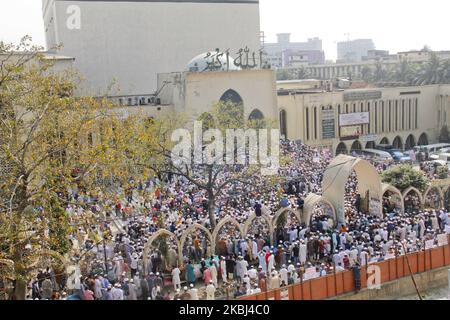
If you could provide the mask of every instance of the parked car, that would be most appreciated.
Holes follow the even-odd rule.
[[[392,149],[390,150],[386,150],[386,152],[388,152],[396,162],[407,163],[411,163],[412,161],[411,157],[408,155],[397,149]]]

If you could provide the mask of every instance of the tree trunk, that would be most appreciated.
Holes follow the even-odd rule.
[[[212,191],[208,191],[208,207],[210,222],[212,231],[216,226],[215,207],[215,197],[213,192]]]
[[[17,280],[16,282],[14,294],[16,300],[25,300],[26,298],[26,291],[27,285],[26,281],[22,280]]]

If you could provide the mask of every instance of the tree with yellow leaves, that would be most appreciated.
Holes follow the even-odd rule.
[[[93,190],[107,178],[114,177],[118,182],[128,174],[120,134],[116,129],[124,125],[121,118],[113,112],[112,107],[107,101],[88,97],[75,97],[76,85],[79,81],[76,75],[68,71],[56,72],[53,67],[53,61],[45,59],[38,48],[32,46],[29,38],[24,38],[18,46],[8,45],[0,42],[0,259],[12,261],[16,283],[15,294],[17,299],[25,299],[26,285],[45,255],[50,252],[64,255],[68,252],[67,225],[67,218],[62,209],[68,202],[67,190],[74,186],[86,190]]]

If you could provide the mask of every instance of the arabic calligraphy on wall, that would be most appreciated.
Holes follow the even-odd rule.
[[[247,47],[238,50],[235,60],[231,59],[230,50],[228,49],[222,52],[219,48],[212,52],[208,52],[204,58],[207,65],[204,71],[210,71],[225,70],[229,72],[231,60],[234,66],[245,70],[245,69],[268,68],[268,66],[263,57],[264,55],[263,50],[259,50],[259,52],[252,51]]]

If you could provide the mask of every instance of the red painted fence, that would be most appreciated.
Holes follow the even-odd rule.
[[[283,297],[286,300],[320,300],[334,297],[355,291],[355,285],[354,276],[352,271],[346,271],[310,280],[283,288],[265,292],[255,295],[242,297],[238,300],[282,300],[282,292],[288,291],[288,296]],[[381,272],[381,284],[395,280],[403,277],[410,276],[410,273],[406,257],[409,261],[409,265],[413,274],[421,273],[446,266],[450,266],[450,244],[425,251],[413,253],[373,264],[379,267]],[[370,275],[367,272],[367,266],[361,267],[361,289],[367,288],[367,280]]]

